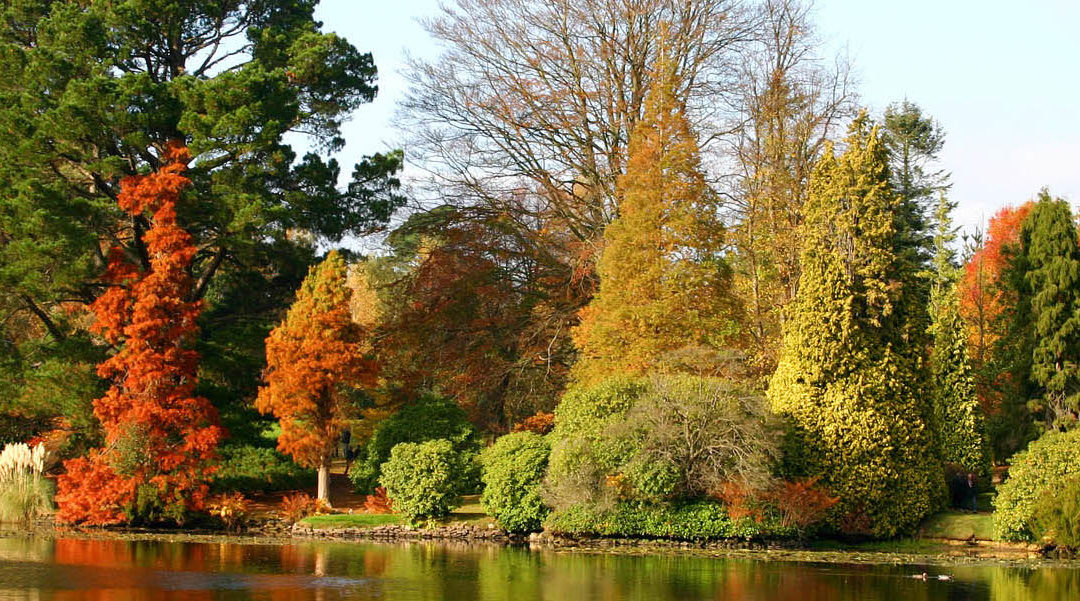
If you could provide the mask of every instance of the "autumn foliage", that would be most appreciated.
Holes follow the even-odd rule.
[[[86,456],[65,462],[67,472],[58,479],[58,521],[106,525],[166,516],[181,520],[184,512],[203,508],[207,492],[206,478],[212,473],[216,446],[223,435],[215,409],[206,399],[196,396],[198,354],[190,347],[198,331],[196,320],[202,304],[187,300],[191,285],[188,268],[196,252],[189,234],[177,224],[177,201],[189,181],[183,174],[190,156],[183,146],[170,145],[162,158],[163,167],[152,173],[123,179],[118,206],[133,217],[146,218],[151,226],[141,237],[150,268],[142,271],[121,248],[112,248],[103,280],[110,288],[90,306],[96,318],[94,329],[119,350],[98,366],[98,374],[113,383],[104,396],[94,401],[94,413],[103,426],[106,445]]]
[[[373,385],[377,378],[377,365],[372,358],[367,329],[353,321],[350,310],[351,291],[346,284],[347,274],[344,262],[339,253],[331,252],[324,261],[310,271],[284,321],[271,332],[266,345],[267,360],[266,385],[260,388],[255,407],[263,413],[271,413],[279,419],[282,430],[277,447],[305,467],[320,468],[320,498],[325,500],[325,469],[337,446],[340,433],[345,426],[351,407],[349,394],[353,388]]]
[[[1030,201],[1018,207],[1004,207],[989,221],[985,241],[973,254],[965,266],[959,286],[961,313],[969,328],[969,345],[977,365],[981,364],[987,351],[1002,334],[1000,317],[1013,303],[1007,296],[1007,290],[1002,281],[1008,267],[1010,257],[1008,249],[1019,243],[1021,225],[1034,204]]]
[[[655,367],[665,354],[688,347],[722,348],[732,341],[740,311],[732,290],[732,272],[723,255],[726,243],[725,228],[719,216],[715,197],[709,189],[701,167],[698,144],[677,91],[677,66],[666,60],[660,60],[642,119],[632,130],[626,173],[619,179],[619,216],[604,231],[604,246],[598,262],[599,291],[581,312],[581,322],[572,335],[581,355],[573,370],[574,379],[588,386],[616,374],[640,375]]]
[[[376,487],[373,494],[366,495],[364,505],[364,512],[372,514],[386,514],[393,513],[393,502],[388,496],[385,487]]]
[[[551,432],[554,427],[555,421],[555,414],[550,412],[545,412],[541,411],[527,418],[516,424],[513,428],[513,432],[532,432],[541,435],[545,435]]]

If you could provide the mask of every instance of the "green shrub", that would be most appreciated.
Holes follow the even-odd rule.
[[[997,535],[1004,540],[1019,541],[1035,540],[1034,524],[1037,504],[1040,498],[1060,495],[1067,479],[1080,475],[1080,428],[1065,433],[1054,431],[1049,432],[1030,444],[1026,450],[1016,454],[1012,459],[1008,478],[999,488],[995,503],[994,523]]]
[[[0,483],[0,522],[11,522],[28,523],[37,517],[51,513],[53,506],[52,502],[54,491],[53,483],[40,474],[30,473],[17,473],[4,478]]]
[[[732,521],[722,505],[714,502],[698,502],[683,504],[661,504],[657,505],[623,502],[608,510],[583,505],[577,505],[553,514],[545,524],[548,529],[558,534],[634,538],[657,538],[683,540],[749,539],[763,537],[789,537],[793,535],[793,530],[781,528],[773,517],[760,522],[748,518]]]
[[[547,486],[548,500],[558,510],[582,503],[610,507],[615,500],[658,502],[704,497],[730,479],[754,489],[766,489],[771,483],[772,460],[778,455],[779,430],[773,427],[762,396],[724,379],[686,375],[657,375],[638,379],[613,378],[589,389],[568,391],[556,409],[556,426],[551,435],[553,442]]]
[[[1080,476],[1073,476],[1066,481],[1063,488],[1055,494],[1042,496],[1036,504],[1033,529],[1037,537],[1042,540],[1048,540],[1071,555],[1075,555],[1080,549]]]
[[[379,483],[385,487],[387,495],[392,501],[394,510],[402,514],[411,522],[444,516],[460,504],[462,479],[466,469],[466,459],[449,440],[433,440],[420,443],[400,443],[392,448],[389,459],[381,466]]]
[[[605,483],[607,476],[616,473],[619,466],[627,462],[636,449],[631,439],[611,435],[609,431],[621,425],[630,409],[646,388],[647,380],[640,378],[614,377],[592,387],[572,387],[565,393],[555,411],[555,426],[550,436],[551,452],[544,496],[548,503],[560,509],[583,503],[592,505],[609,506],[616,500],[613,489]]]
[[[514,532],[527,532],[539,530],[550,510],[543,503],[541,492],[542,481],[548,464],[550,445],[544,437],[531,432],[523,431],[503,436],[481,454],[482,478],[484,489],[481,501],[485,509],[503,529]]]
[[[315,471],[303,468],[275,449],[251,446],[230,445],[219,448],[220,466],[211,483],[212,491],[221,493],[237,491],[244,492],[263,492],[312,488],[315,483]]]
[[[479,450],[480,442],[475,430],[462,409],[453,401],[427,393],[414,403],[407,405],[394,415],[381,422],[366,445],[361,451],[350,470],[349,477],[358,492],[369,493],[374,491],[380,476],[380,466],[390,457],[391,449],[401,443],[418,443],[433,440],[449,440],[457,452],[465,456],[467,465],[474,466],[472,459]],[[479,469],[471,466],[463,476],[465,483],[462,490],[475,490],[479,481]]]

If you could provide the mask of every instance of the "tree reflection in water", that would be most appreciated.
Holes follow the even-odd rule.
[[[966,599],[996,601],[1052,601],[1080,598],[1080,570],[1075,567],[1026,568],[986,564],[945,567],[809,563],[670,555],[635,556],[552,552],[488,546],[410,543],[390,544],[299,542],[288,544],[209,542],[205,543],[79,538],[46,539],[11,537],[0,538],[0,601],[21,600],[265,599],[274,601],[355,600],[415,601],[453,599],[535,601],[620,600],[665,601],[738,599],[754,601],[928,601]],[[918,580],[910,575],[923,572],[951,574],[950,581]]]

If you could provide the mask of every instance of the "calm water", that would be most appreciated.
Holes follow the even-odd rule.
[[[0,600],[97,599],[115,601],[151,599],[387,600],[392,601],[459,599],[527,601],[630,600],[667,601],[680,600],[944,600],[1059,601],[1080,599],[1080,570],[1064,568],[1029,569],[993,566],[922,567],[800,563],[670,556],[637,557],[526,551],[521,549],[413,544],[391,545],[307,542],[286,545],[61,539],[52,541],[10,537],[0,539]],[[925,570],[932,574],[949,573],[952,581],[919,581],[909,575]]]

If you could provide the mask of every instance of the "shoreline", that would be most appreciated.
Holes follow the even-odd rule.
[[[1045,556],[1038,545],[979,541],[975,542],[946,539],[903,539],[857,543],[821,539],[802,542],[790,540],[747,540],[685,541],[673,540],[553,536],[549,534],[515,535],[496,529],[455,523],[427,530],[395,525],[364,528],[315,528],[298,524],[288,527],[281,524],[262,524],[240,533],[230,533],[208,529],[115,528],[58,527],[50,522],[42,522],[27,530],[0,529],[0,537],[65,538],[109,540],[247,544],[289,544],[319,542],[347,544],[360,543],[385,545],[426,544],[459,548],[511,547],[538,552],[628,555],[634,556],[655,555],[707,557],[734,559],[842,564],[991,565],[1037,568],[1059,568],[1080,569],[1080,560],[1053,559]]]

